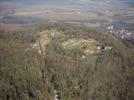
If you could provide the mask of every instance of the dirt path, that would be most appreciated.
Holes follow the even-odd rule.
[[[45,30],[43,31],[38,33],[38,41],[32,45],[32,47],[37,49],[39,53],[39,54],[44,55],[45,55],[46,46],[52,41],[52,38],[63,35],[63,32],[60,32],[56,30]]]

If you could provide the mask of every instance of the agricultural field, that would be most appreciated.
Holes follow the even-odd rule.
[[[4,7],[2,8],[1,19],[2,23],[8,24],[33,24],[49,22],[57,22],[75,24],[82,24],[87,26],[98,27],[106,27],[112,23],[116,23],[120,25],[119,21],[120,22],[128,24],[133,24],[134,8],[125,2],[121,1],[104,1],[106,0],[98,2],[97,1],[83,2],[69,3],[69,4],[65,2],[64,3],[60,3],[36,4],[37,5],[33,4],[33,5],[26,2],[21,4],[19,2],[17,5],[17,3],[13,5],[13,3],[8,3],[2,4],[6,6],[8,5],[11,8],[9,9]]]

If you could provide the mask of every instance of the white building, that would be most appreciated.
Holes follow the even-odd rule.
[[[55,96],[54,100],[60,100],[60,96],[59,96],[57,91],[55,90],[54,89]]]
[[[108,26],[107,29],[109,30],[113,30],[115,28],[112,26]]]
[[[110,46],[105,46],[105,48],[103,49],[107,50],[111,50],[113,48]]]

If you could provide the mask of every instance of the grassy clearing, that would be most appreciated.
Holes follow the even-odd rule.
[[[44,30],[40,32],[38,32],[37,37],[38,37],[38,41],[36,41],[36,42],[32,44],[32,47],[38,50],[39,54],[42,54],[41,52],[45,52],[43,54],[45,54],[46,47],[52,40],[52,39],[63,35],[63,32],[61,31],[59,31],[55,29],[47,30],[49,29],[45,30]]]
[[[81,51],[86,55],[95,54],[101,51],[98,49],[99,45],[98,45],[97,41],[96,41],[93,39],[87,39],[89,40],[81,39],[74,38],[72,39],[68,39],[68,40],[63,42],[61,45],[64,49],[69,49],[67,50],[72,49],[76,49]]]

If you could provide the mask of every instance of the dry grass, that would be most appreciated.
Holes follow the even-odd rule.
[[[38,36],[38,41],[32,45],[33,48],[36,48],[38,50],[39,54],[41,54],[41,51],[43,51],[45,53],[46,46],[52,41],[52,38],[54,38],[54,37],[62,36],[63,35],[63,32],[57,31],[56,29],[52,29],[52,30],[43,30],[43,31],[38,33],[39,36]],[[39,45],[39,44],[41,44]],[[42,50],[41,50],[42,49]]]
[[[87,55],[94,54],[101,51],[98,49],[98,45],[97,41],[96,41],[93,39],[87,39],[89,40],[82,39],[74,38],[72,39],[68,39],[68,40],[63,42],[61,45],[64,49],[69,49],[67,50],[71,49],[69,50],[73,49],[77,49],[81,51],[85,54]]]

